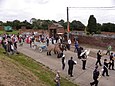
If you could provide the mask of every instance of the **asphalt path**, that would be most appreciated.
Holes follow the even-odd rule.
[[[90,49],[92,54],[93,55],[89,55],[87,61],[86,66],[86,70],[82,70],[82,62],[81,60],[77,58],[77,54],[74,51],[73,53],[73,49],[72,47],[71,51],[66,51],[64,52],[66,59],[66,65],[64,70],[62,70],[61,57],[60,59],[55,57],[57,56],[52,52],[52,55],[51,56],[47,56],[46,51],[44,51],[41,53],[40,54],[39,50],[35,50],[30,48],[28,44],[24,44],[23,46],[19,46],[18,49],[18,51],[28,56],[41,63],[49,68],[54,72],[56,72],[58,69],[60,72],[61,76],[66,78],[74,83],[79,85],[82,86],[90,86],[90,82],[92,82],[93,81],[92,76],[93,71],[95,66],[96,58],[96,53],[99,49],[88,48],[84,47],[87,49]],[[115,86],[115,71],[113,70],[109,70],[109,74],[110,76],[101,77],[99,81],[99,86]],[[74,61],[77,61],[77,63],[74,67],[73,73],[73,77],[70,77],[67,72],[68,72],[68,65],[67,63],[71,56],[72,56]],[[103,59],[105,58],[109,59],[109,56],[106,56],[106,55],[102,57],[102,62],[103,64]],[[100,66],[99,68],[100,70],[100,74],[101,72],[102,66]],[[103,50],[103,53],[107,52],[105,51],[107,50]]]

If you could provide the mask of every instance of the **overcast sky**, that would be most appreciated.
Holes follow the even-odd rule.
[[[12,21],[17,19],[18,20],[23,21],[25,20],[30,21],[31,18],[41,19],[45,19],[45,20],[49,19],[50,20],[54,20],[58,21],[62,19],[65,19],[63,20],[67,21],[67,16],[66,11],[67,7],[108,7],[115,6],[115,0],[0,0],[0,21]],[[82,8],[84,9],[73,8],[69,8],[69,19],[70,21],[74,20],[78,20],[85,24],[86,25],[88,21],[90,15],[94,15],[99,23],[103,23],[110,22],[115,23],[115,7],[114,10],[110,9],[90,9]]]

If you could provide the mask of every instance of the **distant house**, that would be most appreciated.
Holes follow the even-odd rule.
[[[0,31],[4,30],[3,26],[0,26]]]
[[[63,34],[65,31],[63,26],[58,23],[54,23],[49,25],[48,26],[49,36],[51,37],[53,37],[51,36],[56,37],[56,35],[61,34]]]

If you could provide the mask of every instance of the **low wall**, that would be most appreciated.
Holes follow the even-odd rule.
[[[79,43],[83,44],[87,44],[95,46],[104,47],[104,48],[108,46],[109,45],[111,45],[114,50],[115,48],[115,39],[113,38],[97,37],[87,36],[83,36],[79,35],[78,38]]]
[[[19,30],[20,34],[24,32],[33,32],[44,33],[48,34],[48,30],[40,30],[28,29],[21,29]]]

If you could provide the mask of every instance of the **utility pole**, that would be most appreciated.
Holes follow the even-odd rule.
[[[67,31],[69,32],[70,31],[69,22],[69,8],[67,6]]]
[[[68,31],[67,35],[67,39],[69,39],[70,26],[69,23],[69,7],[67,7],[67,33]]]

